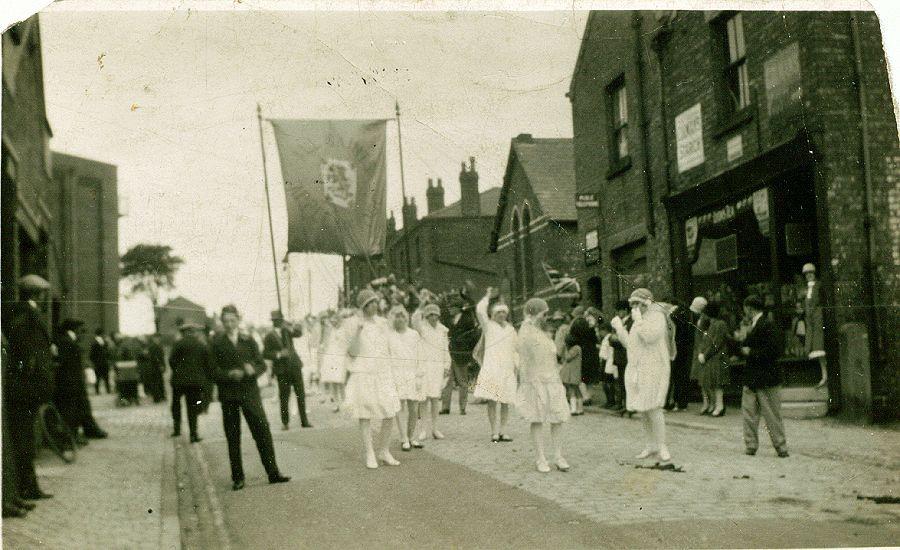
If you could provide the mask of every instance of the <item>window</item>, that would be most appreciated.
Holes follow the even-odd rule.
[[[628,110],[626,89],[623,75],[621,76],[608,87],[608,98],[610,109],[611,121],[610,119],[611,135],[610,148],[612,155],[612,160],[614,164],[621,163],[629,156],[628,129]]]
[[[524,275],[523,280],[523,296],[526,297],[531,293],[535,291],[534,286],[533,254],[533,248],[530,229],[531,221],[530,205],[524,204],[522,223],[524,233],[522,241],[522,270]]]
[[[727,54],[725,74],[725,79],[729,100],[729,105],[733,111],[738,111],[750,105],[750,97],[749,80],[747,71],[745,41],[742,14],[737,13],[725,19],[723,37],[725,41],[725,50]]]

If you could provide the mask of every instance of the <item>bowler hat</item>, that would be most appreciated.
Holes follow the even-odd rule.
[[[815,265],[811,263],[807,263],[803,266],[802,271],[803,274],[811,272],[815,274],[816,270]]]
[[[60,329],[64,331],[73,331],[79,328],[84,325],[84,322],[78,319],[71,318],[67,318],[60,323]]]

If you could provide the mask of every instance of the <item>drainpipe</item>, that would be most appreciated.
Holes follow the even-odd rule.
[[[642,51],[642,37],[641,32],[642,16],[640,11],[634,11],[632,17],[632,26],[635,44],[634,51],[634,59],[637,75],[635,86],[638,99],[639,124],[641,132],[641,142],[642,166],[644,179],[646,199],[646,226],[649,237],[655,237],[656,229],[654,210],[655,203],[654,198],[652,177],[650,172],[651,168],[649,164],[647,118],[644,112],[645,106],[643,90],[644,70]]]
[[[861,168],[863,173],[865,206],[864,229],[866,236],[866,252],[864,256],[863,277],[863,284],[872,302],[866,309],[868,319],[870,339],[870,365],[879,363],[879,356],[881,349],[881,341],[879,331],[879,314],[875,303],[876,299],[874,277],[874,261],[872,255],[875,248],[874,237],[872,229],[872,222],[874,211],[869,137],[868,132],[869,127],[865,89],[862,79],[865,73],[863,65],[857,16],[851,13],[850,18],[851,35],[854,51],[854,65],[858,104],[860,111],[860,129],[862,153],[862,161]],[[874,401],[879,400],[884,404],[885,396],[880,391],[877,397],[873,391],[873,414],[875,413],[874,406]]]

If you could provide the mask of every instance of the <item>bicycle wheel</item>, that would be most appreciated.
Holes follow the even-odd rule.
[[[75,461],[77,454],[77,449],[75,437],[70,428],[64,422],[56,408],[51,404],[46,404],[41,406],[38,412],[38,425],[43,443],[65,462],[70,463]]]

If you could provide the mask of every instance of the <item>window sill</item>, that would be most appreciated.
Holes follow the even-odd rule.
[[[755,106],[752,104],[737,111],[733,112],[726,116],[724,118],[713,133],[713,137],[717,139],[734,130],[743,126],[752,121],[755,113]]]
[[[606,175],[606,179],[610,180],[615,178],[622,174],[631,168],[632,164],[630,155],[613,162],[609,170]]]

